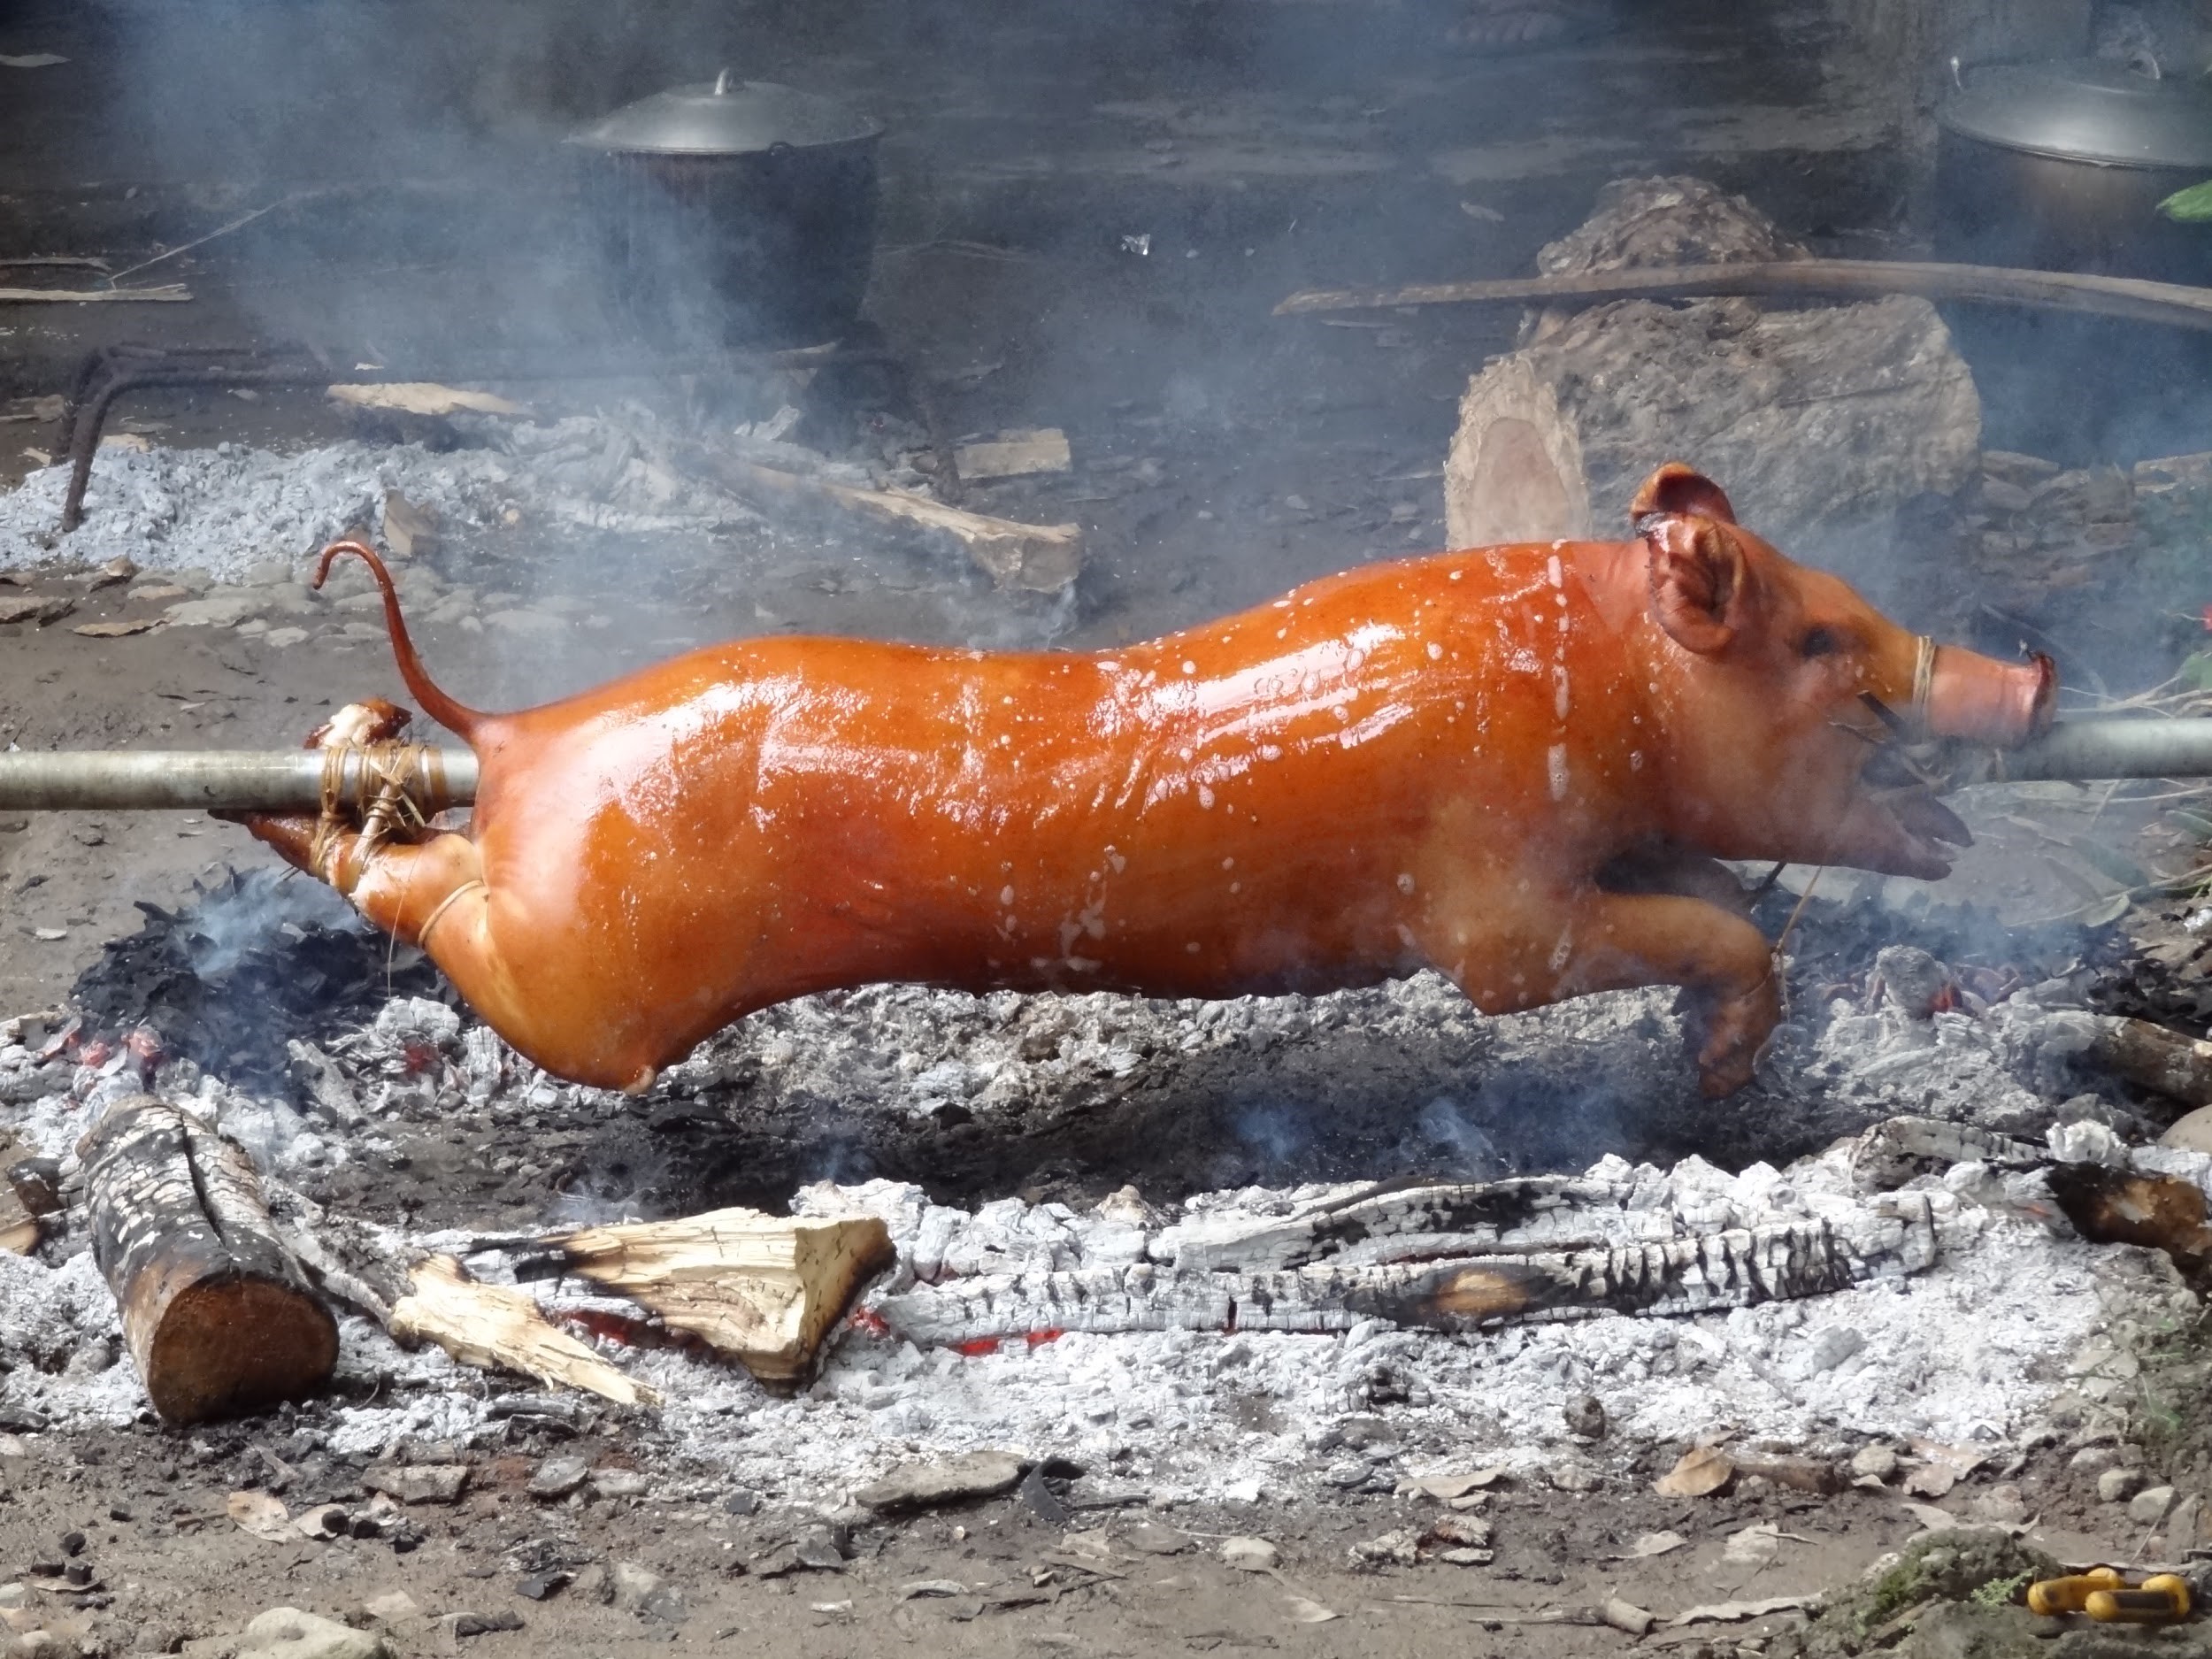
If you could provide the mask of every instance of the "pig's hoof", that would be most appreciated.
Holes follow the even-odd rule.
[[[1713,1005],[1695,1029],[1701,1039],[1696,1053],[1701,1094],[1708,1098],[1719,1098],[1734,1093],[1752,1081],[1758,1055],[1779,1020],[1779,1010],[1776,984],[1770,975],[1748,993]]]

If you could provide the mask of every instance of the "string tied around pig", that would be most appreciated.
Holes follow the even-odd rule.
[[[354,834],[351,862],[356,874],[377,849],[396,834],[412,836],[426,828],[427,822],[411,790],[424,771],[428,745],[417,742],[339,743],[323,749],[319,789],[319,820],[310,849],[311,861],[340,892],[349,895],[352,884],[331,857],[342,835]],[[351,800],[348,800],[349,772],[355,782]]]

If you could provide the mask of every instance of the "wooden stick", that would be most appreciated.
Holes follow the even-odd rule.
[[[335,1321],[311,1287],[302,1267],[275,1233],[248,1154],[192,1113],[149,1095],[119,1102],[86,1134],[77,1149],[83,1166],[94,1257],[119,1303],[126,1340],[157,1412],[172,1423],[194,1423],[309,1394],[327,1381],[339,1352]]]
[[[2212,288],[2116,277],[1952,264],[1810,258],[1800,260],[1628,270],[1582,275],[1419,284],[1393,288],[1309,290],[1292,295],[1274,308],[1279,316],[1452,303],[1560,303],[1752,295],[1791,296],[1863,297],[1903,293],[1930,299],[1979,301],[2101,315],[2193,329],[2212,329]]]
[[[2193,1107],[2212,1104],[2212,1043],[2146,1020],[2124,1016],[2101,1019],[2093,1054],[2116,1073],[2139,1087]]]
[[[856,487],[766,466],[734,457],[701,453],[700,457],[712,472],[737,489],[765,489],[780,495],[820,500],[945,531],[960,540],[971,557],[1000,587],[1044,593],[1060,592],[1074,581],[1082,564],[1081,531],[1079,524],[1033,525],[958,510],[924,496]]]
[[[188,288],[179,283],[127,289],[69,290],[16,288],[0,288],[0,303],[179,303],[189,301],[194,297]]]
[[[858,1289],[895,1257],[887,1228],[878,1217],[784,1218],[740,1208],[672,1220],[587,1228],[535,1241],[549,1263],[641,1303],[673,1327],[697,1336],[766,1381],[793,1381],[810,1369],[821,1342]]]

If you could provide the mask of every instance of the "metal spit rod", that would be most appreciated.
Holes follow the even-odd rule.
[[[326,757],[318,750],[265,751],[0,752],[0,810],[26,810],[318,811],[323,803]],[[383,752],[382,764],[388,767],[403,755],[413,762],[406,777],[407,793],[426,814],[473,801],[477,780],[477,757],[465,749],[393,748]],[[342,803],[358,809],[386,780],[365,752],[353,749],[341,757],[337,793]]]
[[[322,803],[326,757],[317,751],[0,752],[0,810],[317,811]],[[2174,719],[2110,716],[2062,720],[2045,738],[2016,750],[1997,753],[1977,782],[2212,777],[2212,718]],[[477,759],[465,748],[384,750],[386,766],[402,752],[412,759],[408,793],[425,813],[472,803],[477,786]],[[381,786],[384,779],[360,750],[343,757],[339,793],[343,804],[357,808]]]

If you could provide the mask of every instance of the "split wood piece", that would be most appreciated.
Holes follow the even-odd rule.
[[[459,1363],[480,1368],[516,1371],[548,1383],[572,1386],[627,1406],[652,1400],[651,1393],[599,1356],[589,1346],[553,1326],[527,1292],[476,1282],[450,1256],[431,1256],[411,1268],[408,1292],[393,1302],[384,1322],[394,1338],[410,1346],[426,1340],[438,1345]]]
[[[592,1227],[534,1241],[558,1271],[573,1273],[649,1309],[672,1328],[695,1335],[766,1382],[795,1381],[810,1370],[822,1341],[859,1289],[895,1259],[887,1226],[879,1217],[857,1216],[820,1219],[777,1217],[745,1209],[728,1209],[675,1220]],[[545,1271],[541,1262],[525,1271]]]
[[[925,496],[856,487],[759,465],[739,457],[718,455],[705,457],[711,471],[729,486],[749,494],[764,489],[778,495],[825,501],[950,533],[962,542],[972,560],[1000,588],[1047,594],[1059,593],[1073,584],[1082,565],[1081,530],[1079,524],[1034,525],[979,514],[948,506]]]
[[[875,1310],[893,1332],[919,1345],[948,1346],[1076,1331],[1220,1330],[1341,1331],[1365,1318],[1461,1333],[1520,1319],[1558,1320],[1611,1313],[1685,1314],[1825,1294],[1870,1279],[1908,1275],[1931,1266],[1937,1254],[1932,1210],[1920,1194],[1901,1193],[1877,1202],[1847,1227],[1816,1220],[1732,1230],[1650,1244],[1571,1252],[1349,1267],[1317,1266],[1274,1272],[1213,1272],[1149,1264],[967,1279],[886,1297]]]
[[[1670,299],[1728,296],[1853,298],[1901,295],[1928,299],[1993,303],[2092,314],[2193,329],[2212,329],[2212,288],[2117,277],[1956,264],[1807,258],[1768,262],[1632,269],[1557,276],[1409,285],[1397,288],[1300,291],[1280,302],[1274,313],[1284,316],[1453,303],[1594,303],[1629,299]]]
[[[94,1256],[119,1305],[126,1340],[156,1410],[169,1423],[194,1423],[309,1395],[326,1383],[338,1356],[337,1326],[295,1257],[275,1234],[250,1156],[196,1115],[149,1095],[118,1102],[80,1142]]]
[[[2125,1080],[2151,1092],[2192,1106],[2212,1105],[2212,1044],[2141,1018],[2114,1017],[2099,1020],[2099,1033],[2092,1049],[2093,1056]]]
[[[194,297],[185,285],[176,284],[124,289],[66,290],[0,287],[0,303],[174,303],[188,302]]]

